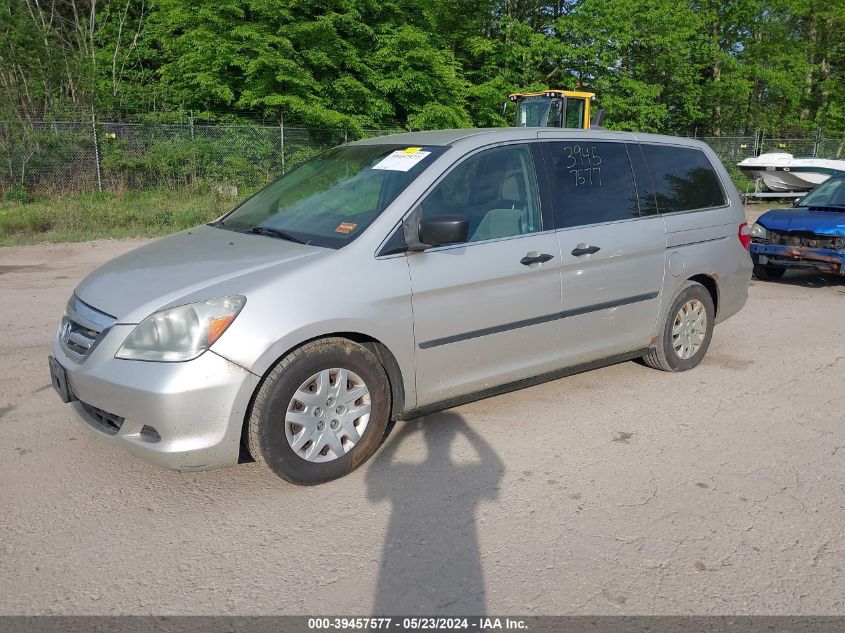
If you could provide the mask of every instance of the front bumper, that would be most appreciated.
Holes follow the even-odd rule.
[[[787,268],[796,268],[811,269],[834,274],[845,275],[845,251],[796,246],[768,244],[759,242],[752,242],[750,248],[751,253],[756,263]]]
[[[239,455],[242,425],[253,393],[260,378],[210,351],[191,361],[176,363],[145,362],[115,359],[114,355],[134,325],[116,325],[103,334],[103,338],[83,362],[77,362],[66,353],[57,336],[52,349],[53,358],[66,370],[68,386],[76,400],[71,403],[74,412],[87,428],[101,438],[120,446],[140,458],[164,467],[179,470],[201,470],[237,464]]]

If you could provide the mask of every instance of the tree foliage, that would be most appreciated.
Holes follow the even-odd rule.
[[[845,134],[845,1],[797,0],[559,0],[551,3],[534,0],[359,0],[0,0],[0,109],[3,115],[32,120],[64,109],[156,113],[192,110],[209,118],[225,113],[308,125],[359,129],[396,123],[413,128],[507,125],[498,108],[509,92],[530,89],[582,87],[597,92],[610,127],[650,131],[722,131],[761,128],[771,132],[817,128]]]

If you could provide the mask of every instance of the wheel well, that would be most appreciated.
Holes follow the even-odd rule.
[[[405,396],[404,383],[400,368],[393,354],[383,343],[372,337],[356,333],[342,332],[326,335],[330,336],[346,338],[362,345],[375,354],[385,369],[390,384],[392,400],[391,413],[391,419],[395,419],[396,415],[404,409],[404,400]]]
[[[716,279],[706,274],[699,274],[689,278],[689,281],[693,281],[701,284],[708,290],[713,302],[716,314],[718,315],[718,285]]]
[[[399,365],[391,351],[383,343],[372,337],[358,333],[350,332],[334,332],[311,338],[287,350],[271,364],[262,376],[253,394],[243,420],[241,439],[241,461],[251,461],[246,442],[247,425],[251,414],[255,398],[267,376],[280,361],[295,350],[310,342],[321,339],[333,337],[346,338],[367,348],[377,357],[385,369],[391,389],[391,420],[396,419],[397,415],[403,411],[405,404],[405,393],[403,379]]]

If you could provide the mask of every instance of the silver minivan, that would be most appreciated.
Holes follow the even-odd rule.
[[[635,357],[660,370],[683,371],[695,367],[707,352],[714,326],[744,306],[752,267],[743,207],[724,167],[705,144],[689,139],[594,130],[513,128],[434,131],[373,138],[335,148],[275,181],[217,221],[160,239],[106,263],[82,281],[69,301],[49,358],[53,385],[89,430],[145,459],[181,471],[233,465],[248,455],[290,482],[312,485],[345,475],[375,453],[391,420],[405,419],[519,386]]]

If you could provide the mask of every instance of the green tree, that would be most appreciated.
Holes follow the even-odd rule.
[[[761,128],[770,133],[815,128],[844,131],[845,3],[804,0],[560,0],[548,3],[537,0],[317,0],[0,0],[0,108],[5,116],[36,120],[47,112],[56,116],[112,110],[147,113],[150,118],[165,119],[190,109],[210,117],[283,119],[291,124],[359,130],[365,127],[402,124],[415,128],[507,124],[498,107],[515,90],[582,87],[596,92],[610,127],[663,132],[714,132]]]

